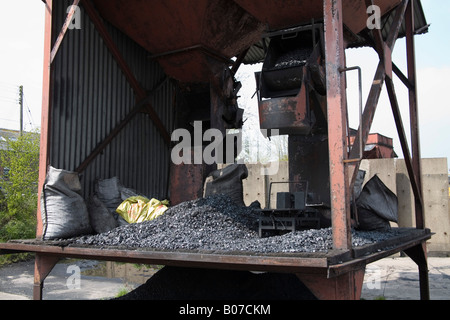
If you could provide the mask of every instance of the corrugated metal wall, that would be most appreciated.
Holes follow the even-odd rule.
[[[52,66],[51,83],[51,102],[50,163],[53,167],[74,171],[99,143],[105,138],[133,107],[136,102],[134,92],[81,6],[81,29],[68,30]],[[151,197],[162,198],[167,197],[169,171],[171,154],[149,116],[145,114],[138,114],[110,144],[88,167],[82,174],[82,181],[85,197],[92,195],[95,179],[102,178],[119,177],[123,184]],[[149,90],[153,88],[165,78],[165,74],[157,63],[148,58],[150,54],[118,30],[106,23],[111,36],[139,82],[144,89]],[[151,103],[170,134],[173,124],[173,105],[175,88],[168,80],[154,95]],[[67,8],[73,3],[69,0],[54,1],[53,14],[53,36],[55,41],[65,20]]]

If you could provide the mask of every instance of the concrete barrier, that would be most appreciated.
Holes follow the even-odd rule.
[[[450,217],[449,206],[448,183],[448,167],[446,158],[436,158],[432,159],[422,159],[422,175],[423,197],[425,216],[425,225],[435,234],[428,243],[428,250],[431,255],[442,256],[449,256],[450,252]],[[415,227],[415,212],[413,196],[405,166],[404,160],[397,160],[397,190],[399,201],[399,215],[402,219],[399,223],[401,227]]]

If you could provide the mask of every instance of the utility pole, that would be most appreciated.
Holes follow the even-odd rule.
[[[23,86],[20,86],[19,89],[19,96],[20,114],[20,136],[24,135],[23,134]]]

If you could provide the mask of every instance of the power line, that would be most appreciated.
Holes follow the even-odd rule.
[[[0,95],[0,100],[2,100],[6,102],[17,103],[17,100],[12,98],[1,96]]]
[[[8,83],[0,81],[0,86],[7,87],[11,88],[18,89],[19,86],[17,85],[15,85]]]
[[[9,86],[13,86],[16,84],[11,84],[11,83],[0,80],[0,84],[11,85]]]
[[[5,121],[13,123],[20,123],[21,131],[23,130],[25,125],[30,125],[31,129],[38,127],[34,121],[32,112],[22,86],[18,86],[5,83],[0,81],[0,103],[0,108],[8,108],[10,112],[12,109],[17,110],[16,107],[19,106],[20,112],[20,120],[16,120],[3,118],[0,118],[1,121]],[[23,112],[26,107],[25,113],[26,113],[28,123],[24,123]],[[14,86],[14,90],[12,89]],[[7,88],[4,87],[7,86]],[[11,96],[8,95],[11,94]]]
[[[4,96],[13,97],[17,97],[18,91],[19,90],[11,90],[8,88],[5,89],[5,88],[0,87],[0,95]]]
[[[6,100],[12,100],[16,101],[17,99],[17,97],[18,91],[14,92],[14,93],[1,90],[0,91],[0,98]]]
[[[28,120],[31,122],[29,123],[32,128],[35,127],[34,120],[32,114],[32,113],[28,104],[28,102],[26,98],[26,95],[24,95],[24,99],[26,107],[28,112],[27,111]]]
[[[0,120],[5,121],[17,123],[20,121],[16,120],[8,119],[0,118]]]
[[[8,88],[1,88],[0,86],[0,93],[10,95],[12,95],[16,96],[18,92],[18,90],[12,90]]]
[[[5,90],[1,88],[0,89],[0,94],[10,96],[17,96],[18,91]]]

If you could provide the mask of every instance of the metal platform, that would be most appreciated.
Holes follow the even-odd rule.
[[[422,250],[422,246],[432,235],[430,230],[400,228],[398,236],[381,242],[351,249],[350,251],[332,250],[326,253],[263,254],[248,252],[175,251],[160,251],[149,248],[141,248],[137,249],[116,247],[72,246],[68,241],[15,240],[7,243],[0,243],[0,254],[9,254],[27,252],[36,253],[34,299],[41,299],[44,280],[58,261],[62,258],[74,258],[148,264],[154,264],[189,267],[260,271],[292,273],[297,275],[311,290],[319,299],[359,299],[366,264],[370,263],[402,251],[413,257]],[[334,287],[340,289],[334,291],[329,289],[332,282],[337,283]],[[339,283],[353,283],[349,285],[339,285]]]
[[[265,232],[273,233],[282,232],[282,233],[313,228],[318,230],[320,227],[320,218],[317,212],[304,212],[300,210],[292,209],[263,209],[256,211],[260,214],[258,219],[259,225],[259,237],[262,237]]]

